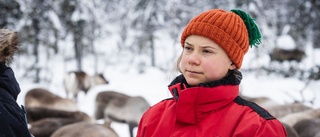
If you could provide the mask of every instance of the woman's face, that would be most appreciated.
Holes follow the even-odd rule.
[[[222,48],[210,39],[202,36],[196,35],[191,35],[186,38],[182,55],[181,62],[181,71],[189,85],[194,86],[198,85],[199,83],[203,83],[211,81],[219,80],[226,76],[228,71],[237,68],[232,63],[228,56]]]

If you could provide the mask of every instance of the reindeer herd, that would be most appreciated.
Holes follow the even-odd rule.
[[[286,130],[288,135],[286,136],[291,137],[320,137],[320,108],[316,109],[305,105],[304,103],[295,101],[296,102],[285,104],[278,104],[274,101],[266,97],[250,98],[242,95],[242,97],[248,100],[256,103],[264,107],[271,114],[282,122]]]
[[[100,74],[90,75],[82,71],[78,71],[74,72],[70,72],[65,76],[64,85],[67,97],[62,97],[58,95],[54,94],[54,92],[44,88],[35,88],[28,91],[25,96],[25,101],[24,103],[27,114],[26,116],[28,124],[29,130],[35,137],[90,137],[117,137],[119,136],[111,126],[111,122],[119,122],[128,124],[130,135],[132,137],[134,136],[134,128],[137,127],[139,121],[142,115],[150,106],[148,102],[143,97],[137,96],[131,96],[115,91],[101,91],[96,97],[95,101],[94,116],[90,116],[78,108],[77,103],[77,94],[82,91],[86,93],[93,87],[99,85],[108,84],[109,82]],[[102,120],[105,122],[101,123],[96,121]]]
[[[30,132],[36,137],[86,137],[90,136],[95,137],[117,137],[119,136],[111,126],[112,122],[124,123],[128,124],[130,137],[134,136],[134,130],[138,125],[140,119],[143,114],[150,106],[148,102],[141,96],[131,96],[115,91],[101,91],[96,96],[94,104],[94,116],[90,116],[84,112],[80,111],[77,105],[77,94],[81,91],[87,93],[93,86],[110,83],[101,74],[91,75],[81,71],[82,72],[71,72],[65,77],[64,84],[67,97],[62,97],[57,95],[47,89],[41,88],[35,88],[28,91],[25,96],[25,108],[27,112],[27,119]],[[307,106],[300,102],[296,102],[288,104],[279,104],[267,97],[257,97],[253,98],[242,95],[241,96],[245,99],[256,103],[263,107],[282,122],[288,133],[288,137],[320,137],[320,109],[315,109],[311,107]],[[96,122],[99,120],[105,121],[102,123]]]

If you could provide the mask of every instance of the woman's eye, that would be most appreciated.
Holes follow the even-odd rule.
[[[187,46],[185,46],[184,49],[187,50],[192,50],[191,47]]]
[[[214,53],[212,51],[208,50],[203,50],[204,53]]]

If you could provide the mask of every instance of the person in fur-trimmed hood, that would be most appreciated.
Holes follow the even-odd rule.
[[[250,46],[256,46],[260,43],[261,35],[257,25],[254,21],[248,14],[241,10],[234,9],[229,12],[219,9],[211,9],[200,14],[191,20],[184,30],[181,36],[181,45],[183,49],[182,53],[177,62],[177,68],[182,74],[176,77],[168,87],[173,98],[163,100],[150,108],[145,112],[140,121],[138,128],[137,137],[286,137],[286,133],[285,129],[281,123],[264,109],[256,104],[242,99],[239,95],[239,85],[243,76],[240,71],[244,55],[246,54]]]
[[[25,114],[26,116],[25,110],[18,105],[16,101],[17,97],[20,92],[20,88],[18,83],[15,78],[14,73],[12,69],[5,64],[12,61],[14,53],[17,51],[19,42],[18,41],[18,37],[16,32],[13,32],[7,29],[0,29],[0,137],[32,137],[28,129]]]

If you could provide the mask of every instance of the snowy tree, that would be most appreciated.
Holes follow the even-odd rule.
[[[163,43],[158,43],[163,36],[168,36],[170,42],[169,47],[174,50],[179,49],[178,47],[182,30],[192,17],[206,10],[217,8],[228,10],[235,8],[241,9],[253,16],[260,27],[262,34],[262,48],[253,49],[256,54],[257,59],[262,58],[270,53],[276,45],[277,38],[282,35],[290,35],[295,41],[298,48],[305,49],[306,42],[312,43],[315,48],[319,47],[319,17],[320,5],[318,0],[284,0],[280,1],[274,0],[269,1],[255,0],[235,1],[231,0],[219,1],[205,0],[201,1],[193,0],[172,0],[168,1],[162,0],[155,1],[147,0],[138,0],[134,1],[122,0],[97,0],[93,1],[81,0],[20,0],[9,2],[5,0],[0,0],[1,11],[0,16],[2,17],[0,21],[1,25],[11,26],[20,31],[23,45],[19,54],[27,57],[29,61],[25,64],[26,68],[25,76],[35,77],[35,81],[39,81],[48,74],[50,61],[56,55],[64,55],[65,64],[74,66],[73,69],[80,70],[87,63],[82,60],[88,57],[94,57],[92,62],[97,62],[102,60],[107,61],[108,65],[115,64],[119,62],[133,64],[143,72],[144,66],[151,66],[166,70],[170,69],[170,65],[176,56],[172,55],[166,59],[158,58],[158,54],[164,54],[158,51]],[[101,45],[97,45],[97,41],[104,39],[109,39],[112,37],[113,42]],[[107,51],[96,51],[97,46],[106,46]],[[94,71],[97,72],[99,67],[95,65]],[[46,62],[48,65],[38,65],[42,62]],[[121,58],[121,56],[130,56],[126,58]]]
[[[22,17],[22,13],[20,9],[20,5],[17,1],[13,0],[0,0],[0,28],[7,28],[12,27],[16,25],[17,25],[17,21]]]
[[[34,82],[39,82],[40,80],[41,70],[49,69],[45,66],[41,66],[38,64],[44,64],[40,62],[43,61],[49,60],[50,56],[41,56],[44,54],[40,51],[46,51],[46,54],[50,54],[50,49],[57,49],[54,41],[55,35],[57,30],[53,27],[53,23],[49,16],[50,10],[52,12],[51,1],[36,0],[31,1],[24,1],[22,2],[24,9],[23,8],[24,15],[22,23],[23,25],[20,31],[21,39],[23,41],[22,45],[22,49],[26,55],[30,55],[30,62],[26,65],[28,65],[25,75],[26,76],[34,77]]]

